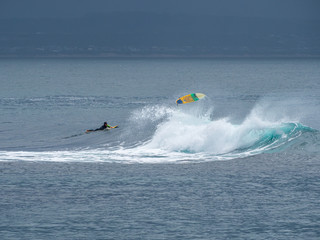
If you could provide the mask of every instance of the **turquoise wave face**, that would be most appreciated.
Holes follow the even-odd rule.
[[[292,145],[296,139],[305,133],[312,132],[316,132],[318,131],[306,126],[305,126],[300,123],[282,123],[280,125],[268,128],[260,129],[254,129],[250,130],[248,134],[244,138],[254,140],[252,144],[248,146],[236,149],[236,150],[231,152],[234,154],[241,153],[256,154],[266,152],[273,152],[282,150]]]

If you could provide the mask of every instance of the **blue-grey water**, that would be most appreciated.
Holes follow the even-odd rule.
[[[320,59],[0,59],[0,239],[320,239]],[[197,92],[206,94],[205,98],[197,102],[176,106],[175,100],[183,95]],[[86,134],[85,130],[100,127],[105,121],[120,128]]]

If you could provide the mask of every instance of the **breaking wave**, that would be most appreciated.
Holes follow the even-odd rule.
[[[278,152],[300,148],[305,148],[306,145],[314,149],[319,149],[319,132],[298,122],[287,119],[270,120],[266,118],[259,107],[254,108],[248,116],[240,123],[234,123],[228,118],[215,119],[213,109],[196,106],[179,108],[160,105],[154,105],[145,107],[133,111],[128,121],[128,126],[134,125],[135,129],[123,127],[119,143],[112,146],[106,144],[96,148],[90,147],[59,151],[0,151],[0,157],[1,161],[44,161],[67,162],[108,162],[131,163],[164,163],[195,162],[227,160],[268,153]],[[81,135],[82,139],[88,135]]]

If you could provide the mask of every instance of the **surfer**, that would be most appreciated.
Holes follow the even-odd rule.
[[[105,130],[107,128],[111,128],[111,126],[106,123],[108,122],[104,122],[104,124],[99,128],[95,129],[95,131],[101,130]]]
[[[94,130],[93,129],[89,130],[86,131],[88,132],[97,131],[104,130],[108,128],[113,128],[111,126],[106,123],[108,122],[104,122],[104,123],[101,127]]]

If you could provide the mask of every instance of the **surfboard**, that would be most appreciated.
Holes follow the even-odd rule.
[[[206,95],[202,93],[193,93],[191,94],[186,95],[182,97],[181,97],[178,99],[176,101],[177,104],[182,104],[198,101],[200,99],[204,98]]]
[[[109,127],[103,130],[86,130],[86,133],[98,131],[104,131],[115,128],[118,128],[118,125],[110,127]]]

